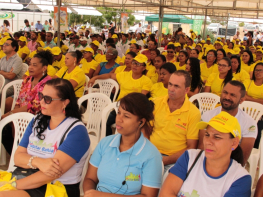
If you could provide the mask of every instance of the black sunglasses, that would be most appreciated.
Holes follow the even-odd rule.
[[[61,100],[61,98],[55,99],[51,98],[53,97],[47,96],[45,94],[45,96],[40,92],[38,92],[39,101],[42,101],[40,100],[44,99],[44,101],[46,104],[50,104],[53,100]]]

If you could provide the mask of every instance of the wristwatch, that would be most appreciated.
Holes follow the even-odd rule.
[[[16,188],[17,186],[16,180],[15,182],[14,180],[11,184],[12,187]]]

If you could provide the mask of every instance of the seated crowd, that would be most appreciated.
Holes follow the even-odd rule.
[[[172,35],[163,35],[161,48],[157,48],[156,34],[132,33],[109,33],[106,40],[104,34],[90,34],[89,30],[79,33],[68,31],[60,34],[60,41],[57,37],[57,32],[27,32],[31,37],[26,37],[18,32],[13,36],[5,32],[0,42],[0,73],[5,79],[5,85],[17,79],[23,79],[18,99],[14,101],[14,88],[9,88],[1,102],[5,107],[1,120],[17,112],[28,112],[35,115],[29,124],[17,149],[12,150],[14,138],[14,125],[7,124],[2,131],[2,142],[9,155],[14,151],[14,162],[18,170],[29,169],[37,169],[35,173],[10,183],[17,190],[0,192],[0,196],[44,197],[48,183],[57,180],[64,184],[69,197],[80,196],[79,186],[85,162],[89,158],[88,169],[83,184],[84,197],[108,197],[129,196],[148,197],[207,196],[229,197],[234,196],[250,197],[252,180],[245,167],[253,148],[259,148],[263,119],[257,122],[239,107],[242,102],[247,101],[263,104],[263,51],[261,46],[248,46],[245,40],[241,42],[237,39],[230,41],[220,37],[212,44],[210,37],[205,41],[200,38],[196,39],[195,33],[191,29],[189,38],[180,28]],[[78,99],[89,92],[85,90],[86,85],[93,87],[98,79],[111,79],[120,84],[116,99],[117,111],[110,111],[106,125],[106,137],[100,141],[89,159],[91,141],[87,129],[82,121],[81,111],[77,103]],[[203,92],[212,93],[220,97],[220,101],[214,109],[201,113],[196,104],[188,99]],[[263,196],[263,176],[258,181],[255,197]],[[116,123],[116,134],[111,128]],[[166,179],[162,181],[164,174],[168,174]],[[15,101],[15,108],[11,107]]]

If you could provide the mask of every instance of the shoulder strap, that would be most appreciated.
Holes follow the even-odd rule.
[[[60,144],[59,142],[59,147],[63,142],[64,140],[66,135],[75,123],[80,122],[80,120],[77,120],[73,122],[68,128],[65,132],[61,139]]]
[[[64,76],[68,70],[68,68],[64,73],[61,78],[63,79]]]
[[[186,175],[186,177],[184,181],[188,178],[189,175],[196,163],[200,157],[203,151],[204,150],[200,150],[199,154],[197,155],[192,165],[188,171]]]

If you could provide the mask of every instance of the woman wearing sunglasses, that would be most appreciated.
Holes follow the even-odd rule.
[[[65,65],[67,66],[62,67],[56,74],[54,77],[55,78],[60,78],[64,79],[69,80],[73,87],[77,98],[81,97],[83,95],[85,80],[86,79],[84,71],[78,66],[80,60],[82,56],[82,54],[79,50],[72,52],[68,52],[65,56]]]
[[[16,188],[16,191],[4,191],[4,193],[0,193],[0,196],[6,196],[11,197],[15,196],[24,197],[44,197],[46,190],[46,184],[56,180],[60,181],[65,187],[69,197],[73,197],[80,196],[79,185],[81,178],[81,173],[86,159],[88,155],[88,151],[90,143],[89,137],[86,128],[82,122],[76,97],[75,98],[74,90],[70,82],[59,78],[50,80],[47,82],[42,92],[38,93],[41,106],[41,112],[36,116],[32,120],[29,124],[21,141],[15,153],[14,160],[15,165],[19,167],[23,172],[23,169],[37,169],[39,170],[12,183],[12,186]]]
[[[118,83],[120,87],[120,93],[117,99],[118,100],[119,100],[126,95],[133,92],[138,92],[144,94],[148,94],[152,86],[152,82],[151,79],[146,76],[145,77],[146,71],[146,64],[148,59],[145,55],[141,54],[139,54],[133,59],[131,67],[131,72],[121,72],[116,74],[114,73],[110,73],[97,76],[93,77],[89,82],[89,87],[92,87],[95,82],[95,80],[100,79],[108,79],[110,78],[118,82]],[[108,135],[112,134],[112,131],[110,125],[114,124],[116,115],[115,111],[113,111],[112,118],[111,117],[112,123],[108,120],[107,124],[106,135]]]
[[[174,44],[169,44],[167,47],[167,48],[166,62],[168,62],[175,63],[176,61],[175,48]]]
[[[99,64],[93,76],[94,76],[110,73],[114,73],[114,68],[120,67],[118,66],[120,65],[116,63],[116,59],[118,55],[118,51],[117,50],[113,48],[109,48],[106,53],[106,58],[107,62],[103,62]]]

